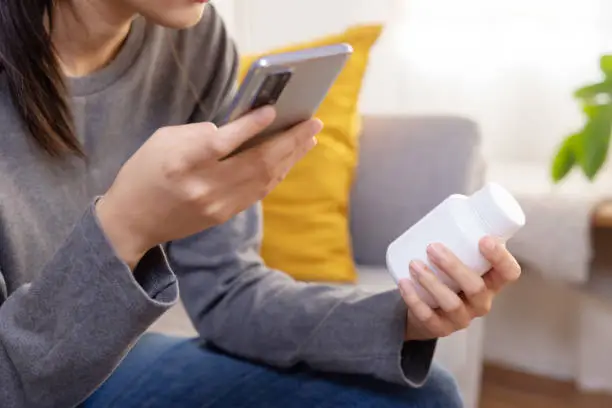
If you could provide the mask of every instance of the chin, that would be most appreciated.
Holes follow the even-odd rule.
[[[167,10],[163,13],[150,13],[142,12],[143,16],[154,23],[168,28],[177,29],[186,29],[194,26],[201,21],[207,3],[199,4],[201,3],[192,3],[190,6]]]

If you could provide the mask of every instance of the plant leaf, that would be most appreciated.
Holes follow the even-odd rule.
[[[584,103],[583,102],[582,109],[587,118],[590,119],[594,118],[597,114],[599,112],[600,106],[596,104]]]
[[[572,150],[585,175],[592,181],[595,177],[605,162],[607,156],[612,128],[612,105],[600,105],[593,111],[593,115],[584,128],[580,137],[576,139],[577,143],[572,145]]]
[[[585,99],[590,100],[595,98],[602,94],[608,95],[612,94],[612,80],[606,80],[606,81],[598,83],[585,86],[579,89],[574,92],[574,97],[578,99]]]
[[[551,171],[551,175],[554,183],[558,183],[565,178],[576,164],[576,156],[574,152],[574,146],[579,143],[579,139],[583,135],[580,133],[576,133],[566,138],[561,145],[553,161]]]
[[[612,55],[603,55],[600,59],[600,67],[603,72],[606,76],[607,77],[611,77],[612,75]]]

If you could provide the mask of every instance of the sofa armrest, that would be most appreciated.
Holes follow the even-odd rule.
[[[470,194],[482,184],[484,175],[480,151],[480,136],[476,124],[464,118],[445,116],[416,117],[404,116],[365,116],[360,144],[360,160],[351,200],[351,231],[355,260],[357,264],[370,266],[385,265],[385,254],[387,245],[452,193]]]

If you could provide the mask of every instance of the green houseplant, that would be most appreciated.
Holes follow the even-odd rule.
[[[575,91],[574,96],[582,107],[586,120],[582,129],[566,137],[556,152],[552,165],[551,174],[553,181],[557,183],[564,179],[574,167],[579,167],[589,180],[593,181],[605,162],[607,157],[612,129],[612,55],[603,55],[600,60],[600,67],[604,78],[599,82],[585,86]]]

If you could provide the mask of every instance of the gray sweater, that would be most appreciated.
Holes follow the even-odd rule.
[[[197,121],[215,121],[234,88],[237,60],[234,46],[213,6],[208,7],[202,23],[190,30],[172,31],[137,19],[121,52],[109,66],[90,76],[71,80],[72,105],[78,134],[88,155],[87,162],[74,158],[50,160],[29,140],[10,100],[6,80],[0,72],[0,403],[1,407],[73,407],[83,400],[107,378],[128,350],[149,325],[177,301],[180,283],[181,297],[202,339],[236,355],[282,367],[302,362],[321,370],[366,374],[401,384],[420,385],[427,376],[436,341],[403,343],[406,309],[396,291],[381,293],[298,282],[265,266],[259,255],[261,224],[259,205],[252,208],[223,225],[149,251],[133,273],[116,255],[98,225],[91,203],[108,188],[122,165],[157,128]]]

